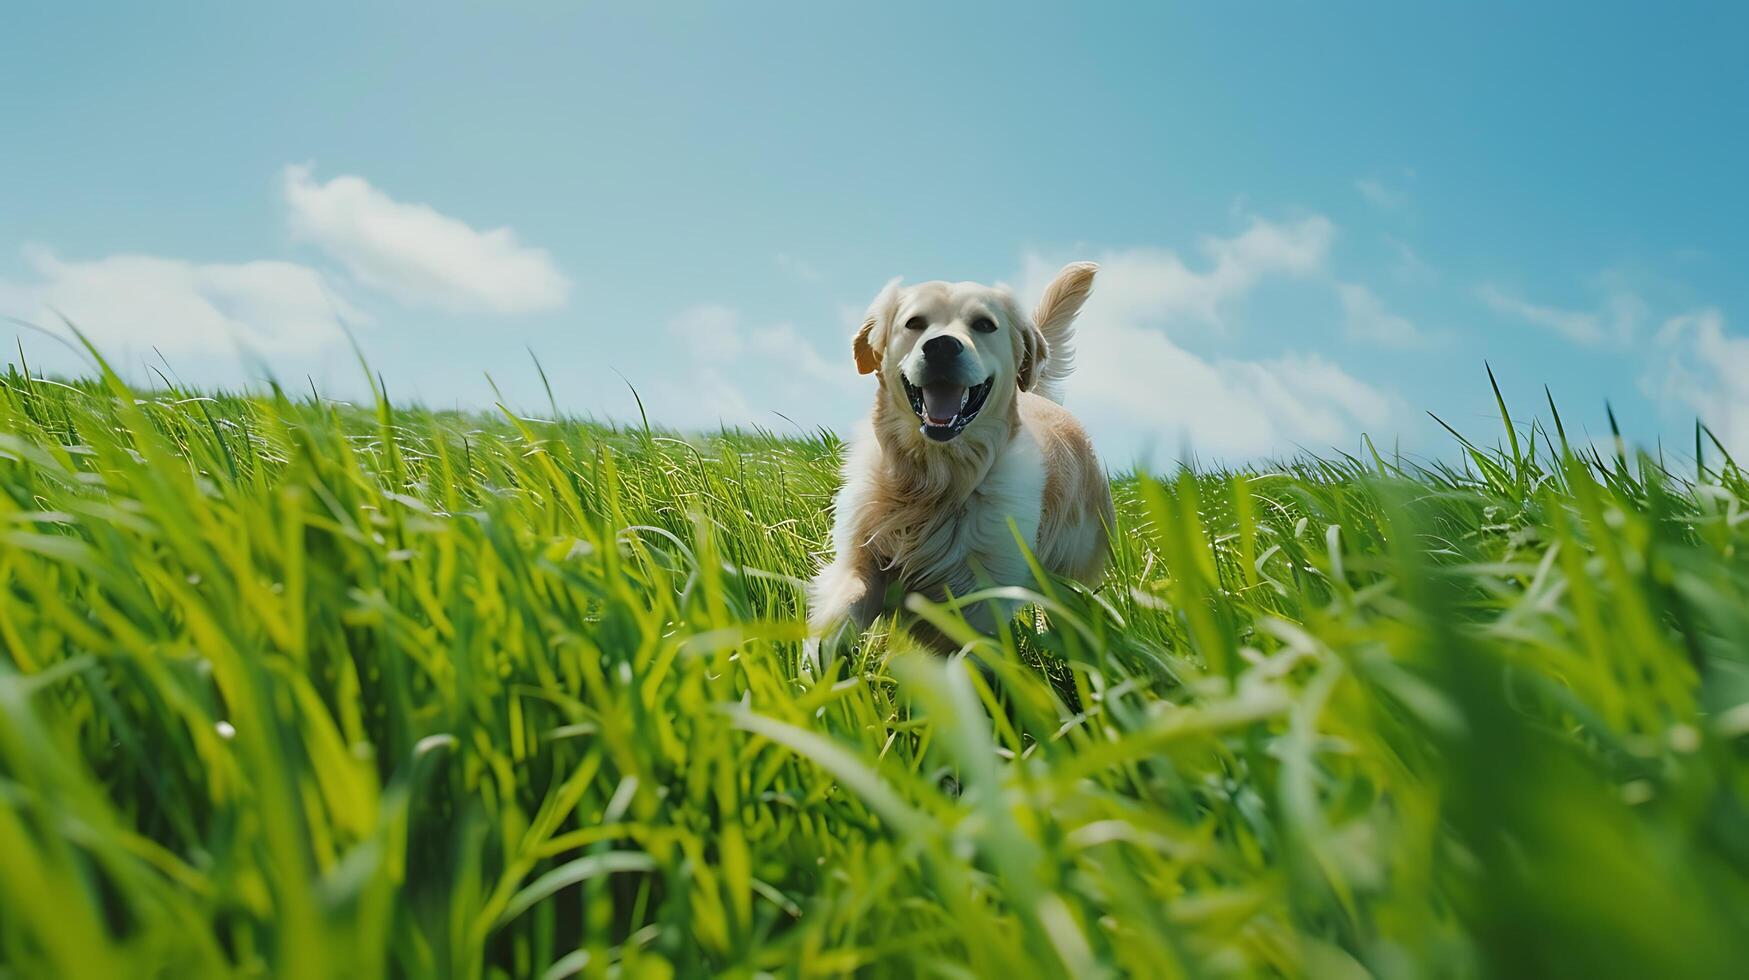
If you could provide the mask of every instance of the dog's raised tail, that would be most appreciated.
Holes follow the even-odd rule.
[[[1065,266],[1047,287],[1034,312],[1034,321],[1045,341],[1047,355],[1038,370],[1038,377],[1032,389],[1034,393],[1058,403],[1063,402],[1063,386],[1074,367],[1074,321],[1089,296],[1098,265],[1091,262],[1077,262]]]

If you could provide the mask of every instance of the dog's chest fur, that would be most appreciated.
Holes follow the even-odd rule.
[[[1042,454],[1029,436],[1021,431],[994,452],[993,459],[972,469],[936,492],[907,485],[896,470],[886,469],[877,475],[877,493],[887,501],[887,508],[869,530],[868,549],[906,590],[936,595],[947,589],[960,595],[986,584],[1022,584],[1026,578],[1025,560],[1017,539],[1029,549],[1036,548],[1043,494]]]

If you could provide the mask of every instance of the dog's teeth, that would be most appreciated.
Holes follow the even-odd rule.
[[[963,389],[962,392],[959,408],[963,411],[969,402],[970,398],[970,389]]]

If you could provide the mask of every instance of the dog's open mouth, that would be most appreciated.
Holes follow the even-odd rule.
[[[972,387],[948,382],[930,382],[918,387],[901,377],[910,405],[922,423],[922,432],[931,439],[944,442],[952,439],[973,421],[985,403],[993,387],[994,377]]]

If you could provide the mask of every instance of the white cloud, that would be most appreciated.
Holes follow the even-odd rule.
[[[1668,319],[1656,337],[1664,358],[1642,378],[1642,386],[1648,397],[1683,403],[1707,425],[1739,462],[1749,461],[1749,338],[1728,333],[1721,311],[1709,308]]]
[[[1412,321],[1387,309],[1382,300],[1366,286],[1352,283],[1337,283],[1336,289],[1344,311],[1345,336],[1352,341],[1402,348],[1423,346],[1430,340]]]
[[[1226,308],[1266,277],[1277,275],[1304,277],[1322,272],[1335,234],[1335,226],[1325,217],[1314,215],[1292,223],[1274,223],[1255,217],[1247,230],[1231,238],[1205,237],[1199,246],[1210,262],[1206,271],[1194,271],[1172,250],[1141,248],[1109,252],[1099,258],[1102,269],[1096,295],[1110,317],[1155,325],[1171,319],[1181,325],[1187,320],[1224,330]],[[1059,267],[1036,255],[1027,256],[1021,281],[1042,286]]]
[[[1494,284],[1483,284],[1476,292],[1481,301],[1495,311],[1552,331],[1577,344],[1588,346],[1625,343],[1633,337],[1646,313],[1646,305],[1637,295],[1624,289],[1609,290],[1600,309],[1591,311],[1565,309],[1533,303]]]
[[[1402,209],[1408,204],[1409,196],[1408,191],[1392,187],[1375,178],[1361,178],[1354,182],[1355,187],[1368,202],[1381,210],[1394,211]]]
[[[1319,451],[1352,441],[1365,428],[1383,426],[1391,417],[1389,398],[1318,356],[1289,355],[1262,360],[1204,359],[1177,345],[1161,331],[1100,317],[1090,302],[1079,337],[1076,374],[1068,383],[1070,405],[1092,430],[1108,462],[1120,465],[1140,452],[1175,453],[1182,447],[1223,458],[1250,458],[1288,451],[1300,446]]]
[[[652,418],[684,430],[709,430],[721,425],[785,428],[785,416],[803,425],[824,424],[844,432],[872,396],[872,382],[857,377],[849,350],[849,332],[844,332],[842,356],[836,360],[821,353],[819,346],[790,323],[751,326],[739,311],[719,304],[701,304],[681,311],[669,320],[668,329],[678,346],[657,374],[632,379]]]
[[[1390,235],[1383,235],[1382,240],[1397,255],[1398,260],[1392,270],[1397,279],[1404,283],[1429,283],[1439,278],[1434,269],[1408,244]]]
[[[1120,466],[1141,453],[1155,453],[1155,464],[1185,448],[1227,459],[1253,458],[1305,448],[1321,452],[1392,422],[1393,399],[1319,356],[1288,353],[1257,359],[1202,357],[1175,342],[1174,335],[1189,322],[1217,320],[1222,304],[1237,299],[1268,276],[1304,276],[1320,271],[1335,229],[1324,218],[1314,218],[1287,227],[1258,220],[1238,239],[1205,241],[1203,249],[1216,258],[1214,271],[1201,275],[1190,273],[1173,253],[1147,249],[1110,252],[1097,256],[1102,271],[1078,325],[1076,374],[1068,381],[1068,403],[1089,426],[1107,461]],[[1026,258],[1021,292],[1031,300],[1039,295],[1059,265],[1032,254]]]
[[[435,308],[453,312],[511,314],[553,309],[565,305],[571,285],[545,250],[523,245],[507,226],[481,232],[426,205],[398,202],[359,177],[345,174],[319,184],[307,166],[291,165],[283,171],[283,192],[293,236],[327,250],[361,283],[384,292],[409,306]]]
[[[756,329],[749,334],[749,346],[759,354],[779,362],[786,358],[790,366],[817,381],[836,383],[844,380],[844,366],[854,363],[848,352],[840,361],[832,361],[824,356],[794,327],[786,322]]]
[[[730,308],[716,304],[703,304],[686,309],[671,319],[668,325],[669,332],[681,343],[689,355],[707,360],[720,360],[737,356],[745,345],[740,314]]]
[[[776,257],[776,263],[778,267],[801,281],[813,283],[820,282],[823,278],[821,273],[808,262],[790,253],[779,253]]]
[[[278,360],[344,347],[340,319],[357,326],[370,320],[334,293],[317,270],[289,262],[203,263],[145,255],[116,255],[90,261],[65,261],[45,247],[27,246],[23,253],[30,277],[19,282],[0,280],[0,312],[45,328],[58,328],[63,315],[115,362],[126,364],[161,352],[180,372],[185,364],[202,376],[229,383],[236,382],[236,355],[249,352]],[[51,356],[53,370],[79,370],[52,347],[41,347]]]

